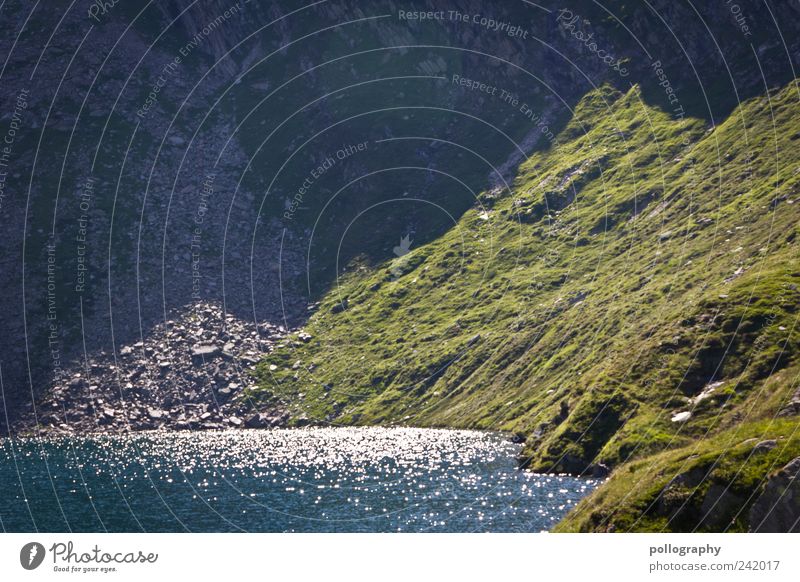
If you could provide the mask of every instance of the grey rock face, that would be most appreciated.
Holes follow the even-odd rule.
[[[800,414],[800,388],[798,388],[793,395],[790,401],[783,407],[779,413],[779,416],[791,416]]]
[[[719,484],[714,484],[709,487],[704,498],[700,510],[702,514],[703,525],[717,531],[721,530],[728,526],[733,517],[741,507],[744,501],[741,497],[737,496],[724,486]]]
[[[193,348],[192,353],[192,357],[201,361],[207,359],[212,359],[220,355],[222,351],[218,346],[214,345],[198,345]]]
[[[762,454],[767,452],[773,449],[777,446],[777,440],[766,440],[758,443],[753,449],[753,454]]]
[[[779,533],[790,532],[800,532],[800,457],[796,457],[768,480],[762,493],[751,508],[749,515],[750,531]]]

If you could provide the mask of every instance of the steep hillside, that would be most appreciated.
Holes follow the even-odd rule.
[[[731,8],[715,2],[553,0],[500,2],[472,0],[376,0],[366,3],[347,0],[250,2],[167,0],[145,4],[118,2],[102,10],[75,3],[44,4],[10,0],[0,5],[5,34],[0,36],[3,133],[14,141],[0,158],[0,259],[3,263],[0,352],[3,383],[0,433],[15,432],[22,417],[35,418],[34,404],[62,410],[53,423],[64,424],[62,395],[77,373],[90,377],[89,361],[107,378],[106,364],[126,347],[149,343],[173,322],[213,304],[253,329],[291,328],[305,323],[308,303],[329,290],[341,268],[356,259],[370,269],[392,258],[407,234],[415,257],[457,223],[469,226],[474,193],[512,178],[525,154],[553,144],[584,94],[606,83],[625,90],[639,84],[643,102],[712,123],[727,117],[738,102],[790,81],[800,48],[797,2],[736,1],[749,30],[743,31]],[[529,247],[541,248],[535,224],[521,230],[504,252],[520,254],[524,272],[561,277],[572,254],[563,215],[547,235],[549,253],[560,251],[562,259],[537,270],[530,263]],[[517,276],[504,304],[488,301],[502,281],[486,279],[475,304],[488,315],[496,304],[542,322],[541,290],[521,291]],[[474,292],[476,265],[492,263],[502,278],[506,257],[483,254],[453,281],[456,299]],[[514,237],[496,216],[480,224],[508,241]],[[427,324],[432,333],[452,316],[454,306],[449,305]],[[89,380],[105,401],[119,393],[119,387]],[[556,157],[538,157],[539,163],[567,173]],[[564,152],[586,162],[576,150],[567,132]],[[497,191],[498,212],[509,212],[507,195]],[[539,211],[522,203],[523,220],[533,220]],[[474,345],[465,364],[472,367],[483,346]],[[179,379],[200,388],[190,372]],[[503,400],[503,424],[521,414],[507,414]],[[417,19],[412,14],[438,13],[438,17]],[[458,338],[449,338],[448,349],[458,350]],[[181,349],[165,358],[177,361]]]
[[[709,460],[741,441],[775,439],[779,446],[745,473],[753,492],[765,475],[800,453],[794,434],[798,404],[796,368],[800,335],[796,325],[800,278],[798,258],[800,102],[796,84],[745,102],[716,128],[694,119],[675,119],[644,102],[637,86],[624,94],[605,86],[585,96],[553,146],[525,160],[514,183],[478,195],[473,206],[443,237],[422,246],[399,239],[395,259],[376,268],[358,260],[349,264],[298,336],[284,342],[259,367],[260,386],[249,395],[255,403],[279,403],[292,409],[295,422],[469,427],[513,431],[526,441],[524,464],[533,470],[584,473],[618,467],[608,486],[587,500],[566,528],[588,529],[613,525],[614,492],[629,488],[633,476],[648,460],[624,463],[653,455],[663,480],[687,458]],[[663,488],[649,469],[635,509]],[[659,527],[683,529],[697,525],[658,517]],[[745,478],[721,473],[718,480]],[[771,422],[778,413],[792,421]]]

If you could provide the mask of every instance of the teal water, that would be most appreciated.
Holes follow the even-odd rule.
[[[516,469],[516,456],[520,448],[495,434],[469,431],[393,428],[324,428],[316,429],[260,431],[135,433],[131,435],[0,440],[0,526],[3,531],[94,532],[184,532],[251,531],[274,532],[411,532],[434,531],[461,532],[535,532],[549,529],[581,498],[590,492],[599,482],[575,477],[530,474]]]

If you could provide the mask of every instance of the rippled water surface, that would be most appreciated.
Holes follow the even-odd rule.
[[[102,436],[81,438],[0,440],[0,525],[4,531],[292,531],[315,532],[348,531],[540,531],[550,528],[568,509],[598,484],[594,481],[569,477],[535,475],[516,470],[517,446],[493,434],[468,431],[366,428],[180,433],[139,433],[129,436]]]

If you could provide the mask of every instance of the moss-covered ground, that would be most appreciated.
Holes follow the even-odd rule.
[[[448,232],[426,244],[401,247],[398,258],[378,266],[356,259],[344,267],[300,334],[280,346],[259,365],[260,388],[247,395],[257,404],[278,400],[291,408],[295,422],[440,426],[511,431],[525,436],[524,465],[536,471],[583,473],[600,462],[614,469],[612,478],[562,523],[561,529],[743,529],[745,514],[726,515],[724,524],[703,522],[701,507],[711,485],[726,483],[745,507],[768,473],[799,453],[796,415],[776,417],[797,390],[800,284],[797,236],[800,226],[800,93],[796,83],[746,102],[715,127],[694,119],[676,119],[644,102],[637,86],[624,94],[605,86],[585,96],[554,144],[521,163],[515,183],[483,193]],[[667,500],[661,492],[675,475],[699,468],[709,473],[698,489],[687,485],[673,490]],[[765,455],[752,456],[753,439],[775,439],[780,444]]]

